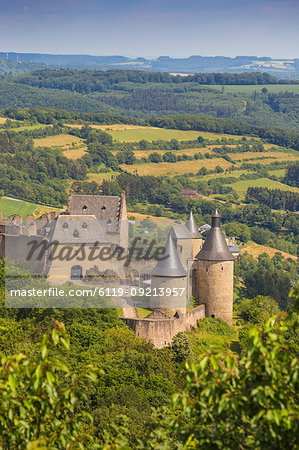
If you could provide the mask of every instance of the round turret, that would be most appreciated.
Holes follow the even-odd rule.
[[[187,287],[187,273],[181,263],[175,244],[170,233],[165,248],[165,252],[163,258],[157,264],[151,273],[151,296],[150,305],[152,309],[159,309],[168,314],[174,315],[178,311],[185,313],[186,311]]]
[[[196,296],[200,304],[204,303],[206,306],[206,317],[213,317],[220,318],[230,324],[232,324],[233,303],[233,274],[234,258],[227,245],[220,227],[220,216],[217,209],[212,217],[212,226],[209,234],[206,239],[200,252],[196,255],[197,265],[197,291]]]

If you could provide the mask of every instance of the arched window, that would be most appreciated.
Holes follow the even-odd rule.
[[[85,229],[89,228],[88,227],[87,223],[85,222],[82,223],[82,228]]]
[[[63,224],[63,229],[66,229],[64,230],[68,229],[68,225],[65,221]]]
[[[85,213],[87,212],[87,207],[85,204],[82,208],[82,212]]]
[[[78,265],[74,266],[72,266],[71,271],[71,279],[74,280],[81,280],[83,276],[82,275],[82,267]]]
[[[106,210],[106,206],[102,206],[101,210],[104,211]]]
[[[73,235],[75,238],[79,238],[79,231],[76,229],[75,228]]]

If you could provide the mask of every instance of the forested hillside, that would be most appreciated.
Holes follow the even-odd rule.
[[[198,74],[187,76],[174,76],[167,73],[153,73],[134,70],[84,71],[59,69],[61,70],[42,70],[27,74],[2,76],[0,80],[0,107],[27,107],[31,106],[52,107],[73,111],[88,112],[112,112],[140,117],[182,113],[211,115],[217,117],[238,119],[253,125],[298,129],[299,85],[294,81],[278,79],[266,73],[248,73],[236,74],[224,73]]]

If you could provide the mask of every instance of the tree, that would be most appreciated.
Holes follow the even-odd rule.
[[[277,316],[280,312],[279,306],[273,298],[260,295],[253,299],[243,299],[238,302],[236,306],[241,318],[254,324],[261,324],[266,322],[270,317]]]
[[[154,163],[158,163],[162,162],[162,158],[160,154],[158,153],[151,153],[149,156],[149,161]]]
[[[186,385],[182,393],[175,396],[175,407],[182,411],[181,416],[172,422],[178,440],[187,448],[228,449],[261,448],[266,450],[279,449],[295,449],[298,435],[298,419],[299,410],[295,395],[298,390],[298,360],[291,350],[285,335],[289,329],[296,330],[298,325],[297,318],[286,322],[270,319],[262,330],[253,327],[249,332],[248,351],[238,367],[233,357],[229,356],[225,357],[213,354],[203,356],[199,362],[186,364]]]
[[[96,375],[91,366],[87,366],[82,372],[73,372],[67,367],[63,349],[69,350],[69,344],[64,325],[56,320],[51,339],[46,334],[42,340],[40,352],[36,361],[29,360],[28,356],[22,353],[2,358],[0,372],[0,448],[55,448],[59,449],[72,448],[86,448],[84,442],[90,444],[92,439],[87,433],[88,424],[93,419],[89,413],[78,410],[78,402],[84,400],[80,386],[79,381],[84,382],[84,378],[96,381]],[[61,383],[61,374],[64,374],[65,382]]]
[[[175,335],[172,340],[171,349],[174,354],[174,358],[176,362],[180,363],[190,358],[191,354],[191,344],[186,334],[181,332]]]

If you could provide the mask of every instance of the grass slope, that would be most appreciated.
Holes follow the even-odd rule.
[[[289,186],[277,181],[271,180],[267,178],[259,178],[261,179],[251,180],[247,180],[237,181],[236,183],[230,184],[234,191],[236,191],[240,196],[245,197],[246,192],[249,187],[265,187],[271,189],[278,189],[282,190],[287,191],[299,192],[299,188]]]
[[[282,256],[286,259],[290,258],[297,261],[297,257],[286,252],[268,247],[269,246],[260,245],[254,242],[250,242],[250,243],[241,249],[241,253],[247,253],[257,259],[260,254],[267,253],[270,258],[274,257],[274,256],[277,252],[282,254]]]
[[[18,214],[22,216],[22,218],[26,218],[27,215],[32,214],[33,214],[37,206],[36,204],[23,201],[15,199],[5,198],[1,198],[0,201],[0,209],[2,213],[3,218],[9,217],[9,216],[14,214]]]
[[[54,211],[63,211],[53,207],[49,207],[12,198],[1,197],[0,200],[0,210],[2,213],[3,218],[7,218],[11,215],[16,214],[21,215],[24,220],[27,216],[32,214],[37,217],[38,217],[47,212]]]

